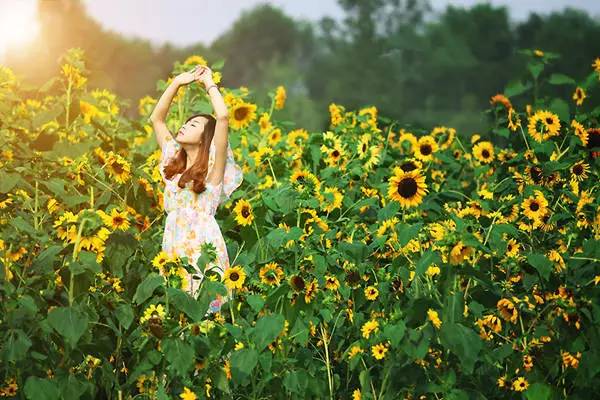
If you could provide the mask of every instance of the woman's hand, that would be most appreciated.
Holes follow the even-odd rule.
[[[176,76],[173,80],[175,82],[181,86],[186,85],[197,80],[200,75],[200,66],[195,66],[192,70],[184,72]]]
[[[197,72],[197,78],[196,80],[200,83],[204,84],[205,88],[215,83],[214,82],[212,76],[213,73],[211,69],[207,66],[200,66]]]

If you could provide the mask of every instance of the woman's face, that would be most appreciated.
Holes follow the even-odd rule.
[[[181,143],[190,144],[199,144],[204,130],[204,127],[207,122],[207,118],[201,116],[197,116],[182,125],[177,134],[176,137],[177,142]]]

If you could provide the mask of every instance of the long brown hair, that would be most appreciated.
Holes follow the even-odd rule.
[[[199,146],[199,151],[193,165],[186,170],[187,155],[185,150],[182,146],[170,162],[164,168],[165,177],[170,180],[175,174],[182,173],[177,184],[182,189],[190,181],[194,182],[191,188],[195,193],[202,193],[206,188],[205,179],[208,169],[209,152],[213,137],[216,124],[216,120],[214,116],[204,113],[198,113],[189,117],[185,122],[186,123],[195,117],[202,116],[206,117],[208,120],[204,128],[201,142]]]

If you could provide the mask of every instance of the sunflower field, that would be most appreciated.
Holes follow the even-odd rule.
[[[124,101],[108,90],[88,87],[89,72],[81,49],[70,49],[60,60],[60,73],[39,88],[24,87],[9,68],[0,65],[0,358],[0,396],[21,399],[512,399],[591,399],[600,381],[600,166],[600,58],[590,61],[589,76],[573,77],[549,71],[558,55],[538,50],[521,50],[528,67],[499,93],[490,95],[489,107],[481,113],[490,122],[487,132],[459,132],[447,126],[410,130],[378,113],[374,105],[353,111],[333,102],[329,107],[330,125],[324,132],[310,132],[278,117],[287,100],[283,85],[270,92],[270,104],[256,104],[248,87],[221,89],[230,111],[230,144],[244,172],[244,182],[216,215],[227,243],[232,266],[223,277],[209,272],[196,299],[181,289],[192,267],[185,258],[171,258],[161,251],[164,211],[159,149],[148,116],[170,80],[156,82],[156,96],[140,99],[138,118],[123,117]],[[192,85],[180,88],[170,108],[168,124],[172,132],[192,113],[213,111],[204,91]],[[211,296],[231,289],[235,295],[218,314],[206,314]],[[201,55],[194,55],[174,65],[173,76],[195,65],[209,65]],[[215,259],[215,248],[206,244],[196,266],[203,269]],[[221,80],[222,60],[211,64],[216,84]],[[565,98],[546,96],[548,88],[559,88]]]

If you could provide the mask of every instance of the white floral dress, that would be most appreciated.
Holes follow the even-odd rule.
[[[215,217],[218,206],[228,200],[232,192],[239,187],[243,179],[243,174],[241,169],[234,159],[231,148],[228,142],[227,158],[223,182],[217,185],[206,182],[206,190],[198,195],[191,188],[192,182],[188,182],[184,188],[180,188],[177,184],[181,174],[174,175],[171,180],[166,179],[163,169],[179,150],[181,146],[173,137],[168,136],[162,150],[159,170],[165,184],[164,193],[164,209],[167,214],[162,244],[162,248],[168,255],[187,256],[190,264],[195,267],[201,251],[201,243],[210,242],[216,247],[217,263],[208,264],[206,268],[214,268],[223,277],[224,271],[231,267],[224,238]],[[202,279],[192,279],[192,274],[188,274],[188,284],[185,290],[195,298],[204,274],[196,267],[197,274]],[[210,303],[208,314],[220,311],[222,305],[230,299],[231,291],[227,297],[219,295]],[[211,143],[209,156],[207,177],[214,163],[215,153],[215,145]]]

